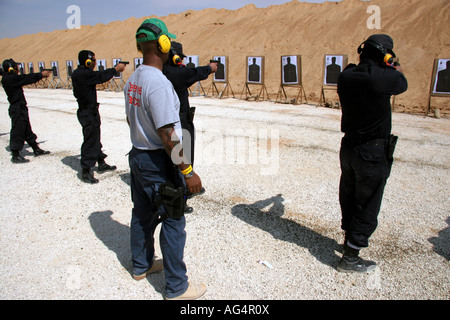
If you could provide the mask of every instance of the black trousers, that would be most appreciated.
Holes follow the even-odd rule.
[[[88,169],[95,166],[96,162],[104,161],[104,159],[108,156],[102,152],[101,135],[101,121],[99,112],[97,107],[92,107],[88,108],[79,108],[77,112],[77,116],[78,120],[82,127],[83,137],[83,142],[81,148],[81,165],[82,169]]]
[[[190,159],[190,163],[193,167],[194,163],[194,159],[195,137],[195,128],[194,123],[182,115],[180,115],[180,119],[181,125],[183,130],[185,130],[190,133],[186,136],[186,132],[183,132],[183,150],[185,157],[186,155],[189,161]]]
[[[386,152],[386,147],[387,143],[370,143],[356,145],[345,138],[342,139],[340,154],[341,174],[339,193],[339,198],[342,215],[342,228],[346,233],[346,239],[352,244],[358,247],[363,248],[367,247],[370,237],[376,229],[378,224],[378,216],[386,183],[390,173],[392,162],[387,161]]]
[[[36,145],[36,141],[37,137],[32,130],[30,122],[28,108],[25,104],[21,104],[17,103],[17,104],[10,105],[8,112],[11,119],[10,144],[10,151],[19,151],[23,148],[25,141],[31,146]]]

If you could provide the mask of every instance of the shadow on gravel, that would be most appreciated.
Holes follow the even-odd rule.
[[[72,169],[77,172],[79,172],[81,171],[81,167],[80,163],[81,155],[77,155],[75,156],[67,156],[61,159],[61,162],[65,165],[69,166]]]
[[[447,218],[446,222],[449,226],[439,232],[437,237],[433,237],[428,239],[428,240],[432,245],[433,243],[433,251],[442,256],[447,260],[450,261],[450,240],[449,242],[450,236],[450,217],[448,218]]]
[[[94,232],[98,239],[102,241],[105,246],[110,250],[115,253],[119,261],[123,267],[130,275],[130,282],[135,281],[132,277],[132,267],[130,243],[130,227],[112,219],[113,212],[109,210],[106,211],[94,212],[89,216],[89,221]],[[157,292],[164,293],[165,283],[164,273],[160,272],[147,277],[147,279]]]
[[[334,251],[341,251],[341,246],[333,239],[327,237],[309,228],[291,220],[283,218],[285,208],[283,203],[284,199],[280,193],[279,195],[263,200],[258,201],[252,204],[238,204],[232,208],[232,214],[238,218],[251,225],[271,234],[276,239],[290,242],[307,249],[320,262],[333,268],[335,268],[340,257]],[[262,209],[272,205],[268,211]]]

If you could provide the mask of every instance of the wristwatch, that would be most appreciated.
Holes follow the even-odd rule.
[[[192,177],[194,173],[193,169],[192,171],[185,175],[184,176],[185,179],[188,179]]]

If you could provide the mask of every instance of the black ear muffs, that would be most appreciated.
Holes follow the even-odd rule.
[[[139,32],[139,30],[145,29],[153,32],[157,37],[158,46],[159,50],[163,53],[167,53],[170,51],[171,47],[171,43],[170,39],[167,35],[163,34],[161,29],[157,26],[151,23],[147,23],[140,26],[136,33],[137,35]]]

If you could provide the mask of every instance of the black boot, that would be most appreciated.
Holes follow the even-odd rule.
[[[50,151],[46,151],[41,149],[36,142],[35,144],[31,146],[33,150],[34,156],[36,157],[38,156],[50,154]]]
[[[357,273],[367,273],[373,271],[376,267],[376,263],[372,261],[365,260],[359,257],[359,250],[352,248],[348,246],[347,241],[344,245],[344,251],[343,256],[338,263],[337,268],[338,272]]]
[[[98,164],[98,171],[99,173],[103,173],[107,171],[113,171],[117,169],[117,167],[115,166],[111,166],[107,164],[107,163],[103,161],[99,161]]]
[[[50,151],[46,151],[41,149],[39,147],[36,149],[34,149],[34,156],[38,157],[36,156],[38,156],[50,154]]]
[[[82,172],[82,178],[81,178],[83,182],[94,184],[99,182],[99,180],[94,177],[93,174],[90,169],[84,169],[83,167]]]
[[[29,160],[20,155],[20,151],[12,151],[11,150],[12,154],[11,162],[18,164],[23,163],[28,163],[29,161]]]

